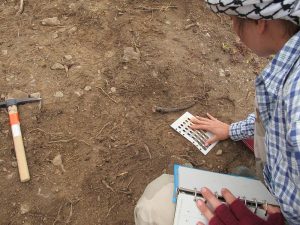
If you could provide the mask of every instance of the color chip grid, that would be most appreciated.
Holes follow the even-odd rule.
[[[208,132],[201,130],[193,130],[189,127],[191,123],[190,119],[194,116],[188,112],[186,112],[172,124],[171,123],[171,127],[183,136],[193,144],[205,155],[215,146],[217,142],[214,143],[208,146],[205,146],[205,142],[210,138],[214,135],[209,132]]]

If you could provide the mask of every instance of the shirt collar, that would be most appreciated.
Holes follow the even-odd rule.
[[[269,64],[256,79],[256,86],[257,86],[263,83],[267,91],[267,92],[271,93],[276,96],[278,95],[279,88],[282,83],[286,78],[293,66],[300,56],[300,31],[289,39],[287,43],[283,47],[275,56]]]

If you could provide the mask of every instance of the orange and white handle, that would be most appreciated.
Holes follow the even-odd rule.
[[[19,174],[21,182],[25,182],[30,180],[30,176],[27,163],[24,147],[21,130],[20,125],[18,110],[16,105],[8,106],[8,110],[10,122],[12,133],[14,144],[15,150],[18,166]]]

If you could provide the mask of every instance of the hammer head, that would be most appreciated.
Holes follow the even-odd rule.
[[[17,99],[11,98],[13,99],[7,99],[6,101],[2,102],[0,102],[0,108],[6,108],[10,106],[17,105],[22,105],[28,103],[39,101],[42,99],[40,98],[29,98]]]

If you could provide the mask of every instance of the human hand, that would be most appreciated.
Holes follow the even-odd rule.
[[[238,199],[227,189],[222,189],[221,192],[227,204],[224,204],[220,202],[208,188],[202,188],[201,192],[203,196],[208,202],[212,207],[214,212],[211,211],[202,200],[197,200],[197,206],[201,212],[207,219],[209,221],[209,225],[284,225],[284,219],[278,207],[268,207],[267,211],[269,215],[267,221],[262,219],[253,213],[246,207],[242,201]],[[201,222],[198,222],[197,225],[205,225]]]
[[[228,138],[229,138],[229,129],[230,125],[220,121],[214,117],[207,113],[207,117],[209,118],[200,117],[198,116],[191,118],[191,123],[190,128],[195,130],[199,129],[204,130],[211,132],[214,136],[207,140],[205,144],[206,146],[220,140],[224,140]]]

